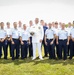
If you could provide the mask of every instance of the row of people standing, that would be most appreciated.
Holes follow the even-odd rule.
[[[57,57],[60,59],[62,59],[62,49],[64,52],[64,60],[68,59],[67,58],[67,52],[68,54],[70,53],[70,59],[72,59],[72,58],[74,54],[73,46],[74,42],[73,40],[74,40],[73,28],[71,28],[71,31],[69,28],[65,29],[65,25],[64,23],[60,24],[60,26],[58,29],[58,23],[56,22],[51,24],[51,23],[48,24],[48,28],[47,25],[46,27],[44,22],[45,21],[41,20],[39,25],[39,20],[37,17],[35,20],[35,24],[34,26],[32,21],[28,22],[30,23],[30,27],[27,27],[26,24],[23,24],[23,28],[21,28],[22,23],[21,22],[20,20],[19,23],[19,27],[16,26],[18,25],[17,22],[15,22],[13,23],[13,27],[14,28],[10,29],[10,24],[11,23],[7,22],[7,27],[8,28],[4,29],[4,24],[2,21],[0,25],[1,25],[0,34],[0,59],[2,55],[2,48],[3,46],[4,54],[4,59],[7,59],[8,49],[8,47],[9,45],[10,55],[12,58],[12,60],[17,59],[18,59],[21,54],[21,59],[27,58],[28,50],[28,46],[29,48],[29,57],[33,56],[33,59],[32,60],[36,59],[36,47],[38,47],[39,58],[42,60],[43,60],[41,50],[41,46],[43,43],[44,47],[44,53],[45,55],[43,56],[47,57],[49,52],[49,58],[51,59],[55,59],[56,57],[56,53],[57,55]],[[34,35],[29,35],[31,34],[28,34],[32,32],[34,32]],[[56,49],[55,51],[55,47],[56,45]],[[69,50],[71,51],[69,52],[68,50]],[[16,53],[15,51],[16,49]],[[67,48],[68,46],[68,49]]]
[[[3,46],[4,54],[4,59],[7,59],[8,50],[8,46],[9,44],[10,56],[11,58],[12,56],[12,60],[19,59],[20,54],[21,55],[21,59],[27,58],[28,46],[29,48],[29,57],[33,56],[33,61],[36,57],[36,45],[38,47],[39,57],[42,61],[41,47],[41,43],[43,39],[44,32],[43,31],[43,27],[42,26],[37,23],[39,23],[39,19],[37,17],[35,20],[35,24],[37,24],[31,27],[34,28],[32,27],[36,28],[34,30],[36,31],[36,33],[35,36],[32,36],[28,33],[30,33],[29,29],[30,31],[30,27],[29,27],[27,28],[26,24],[23,24],[23,28],[21,30],[20,26],[21,28],[21,24],[19,21],[19,28],[17,28],[17,22],[15,22],[13,23],[13,27],[14,28],[10,29],[10,24],[11,23],[7,22],[7,27],[8,28],[4,29],[4,23],[2,22],[0,23],[1,27],[0,31],[1,35],[0,33],[0,40],[1,38],[0,43],[3,45],[0,45],[0,52],[1,50],[0,55],[0,59],[2,56],[2,48]],[[30,26],[32,25],[32,21],[30,21]],[[37,31],[35,30],[36,29],[37,29]],[[33,50],[32,48],[33,46]]]
[[[2,56],[4,51],[4,59],[7,59],[8,51],[9,48],[9,53],[11,58],[12,56],[12,60],[17,59],[18,59],[21,54],[21,59],[27,58],[27,54],[28,50],[27,51],[29,45],[29,56],[30,57],[34,55],[32,53],[33,51],[30,47],[32,44],[31,45],[31,40],[30,40],[29,39],[29,33],[28,33],[26,24],[23,24],[23,28],[21,28],[22,23],[21,22],[20,20],[19,23],[19,27],[16,26],[18,25],[17,22],[14,22],[13,24],[13,28],[10,28],[10,24],[11,23],[7,22],[7,26],[8,27],[4,28],[4,22],[1,22],[0,25],[0,59]],[[29,44],[29,40],[30,42],[30,44]],[[22,36],[22,40],[21,38]]]
[[[74,56],[74,47],[73,47],[73,42],[74,42],[73,39],[74,39],[74,33],[73,33],[73,29],[74,29],[74,22],[73,22],[73,26],[71,26],[71,23],[69,23],[69,27],[66,28],[65,24],[63,23],[61,24],[61,28],[60,29],[58,28],[58,23],[57,22],[55,23],[54,28],[52,28],[52,24],[50,23],[48,24],[49,28],[46,30],[46,32],[45,32],[45,44],[46,44],[48,51],[49,54],[49,57],[50,59],[55,59],[56,58],[56,54],[57,54],[58,59],[62,59],[63,58],[65,60],[67,59],[67,55],[69,55],[69,59],[72,59],[73,56]],[[56,50],[55,50],[55,47],[56,47]],[[56,52],[55,52],[56,51]],[[69,54],[70,54],[70,55]]]

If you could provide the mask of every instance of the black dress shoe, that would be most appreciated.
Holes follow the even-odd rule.
[[[72,58],[73,57],[69,57],[70,61]]]
[[[52,58],[48,57],[50,58],[48,59],[54,59]]]
[[[55,56],[53,59],[57,60],[57,58]]]
[[[29,57],[34,57],[31,55],[29,55]]]
[[[11,54],[10,57],[12,57]]]
[[[26,58],[21,58],[23,60]]]
[[[15,60],[15,58],[12,58],[12,60]]]
[[[62,58],[57,58],[60,60],[62,60]]]
[[[65,60],[67,60],[67,58],[62,59]]]
[[[48,57],[46,54],[44,57],[43,55],[43,58]]]
[[[4,57],[4,59],[7,59],[7,57]]]
[[[27,60],[27,57],[23,57],[26,58]]]
[[[19,57],[15,57],[15,59],[19,59]]]

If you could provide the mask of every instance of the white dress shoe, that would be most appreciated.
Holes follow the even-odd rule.
[[[35,60],[37,58],[32,58],[32,60]]]
[[[40,58],[40,60],[45,60],[42,58]]]

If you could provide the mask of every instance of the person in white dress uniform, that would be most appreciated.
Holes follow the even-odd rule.
[[[41,52],[41,47],[44,34],[43,28],[42,25],[39,25],[39,19],[37,17],[35,20],[35,25],[31,26],[30,31],[29,31],[32,36],[32,40],[33,48],[33,59],[31,60],[35,60],[36,58],[36,49],[38,49],[39,57],[42,61],[43,60]]]

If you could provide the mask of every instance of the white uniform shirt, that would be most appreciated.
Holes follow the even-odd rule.
[[[62,30],[62,28],[58,33],[58,35],[56,36],[58,36],[60,40],[65,39],[67,39],[68,35],[69,36],[71,35],[69,34],[68,33],[66,30]]]
[[[70,32],[73,27],[71,26],[72,27],[67,27],[66,29],[70,35]]]
[[[0,29],[0,38],[5,38],[7,34],[5,30],[4,29]]]
[[[36,26],[36,24],[32,26],[31,27],[29,32],[34,32],[34,35],[32,37],[32,42],[35,43],[40,43],[40,40],[43,40],[44,35],[43,26],[38,24]]]
[[[18,39],[20,34],[18,30],[18,29],[13,28],[12,33],[11,31],[12,38],[17,39]]]
[[[6,32],[7,32],[7,36],[10,37],[11,33],[11,28],[5,28]]]
[[[58,25],[58,29],[61,30],[62,29],[60,25]]]
[[[59,29],[60,28],[54,28],[54,31],[56,35],[58,35]]]
[[[30,25],[28,28],[27,26],[27,30],[30,37],[32,37],[32,35],[30,35],[31,29]]]
[[[55,34],[54,30],[51,28],[52,29],[47,29],[45,32],[46,38],[49,39],[53,39],[54,38],[54,34]]]
[[[20,34],[20,36],[21,36],[23,41],[27,41],[29,38],[29,34],[27,30],[22,30]]]
[[[71,37],[74,38],[74,28],[72,28],[70,32]]]
[[[22,31],[22,27],[19,27],[17,28],[20,33]]]

